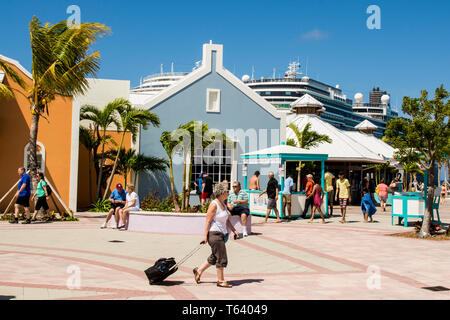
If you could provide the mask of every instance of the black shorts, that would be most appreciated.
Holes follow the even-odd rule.
[[[29,200],[30,196],[19,196],[16,201],[16,204],[20,205],[27,208],[29,207]]]
[[[45,211],[49,209],[46,199],[45,195],[44,197],[39,197],[36,204],[35,209],[37,211],[43,208]]]
[[[114,215],[115,213],[116,208],[124,208],[125,205],[121,203],[112,203],[112,204],[111,208],[114,209]]]
[[[238,215],[246,214],[247,216],[250,215],[250,212],[248,207],[240,206],[236,206],[230,211],[231,215],[235,216]]]

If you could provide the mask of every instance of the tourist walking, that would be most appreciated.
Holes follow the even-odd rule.
[[[124,229],[126,226],[128,222],[129,214],[130,211],[139,211],[140,209],[140,204],[139,197],[136,192],[134,192],[135,188],[133,184],[128,184],[126,188],[126,205],[121,209],[119,209],[119,216],[122,222],[122,226],[119,226],[119,229]]]
[[[284,218],[290,220],[292,219],[291,214],[291,196],[294,189],[294,184],[292,175],[288,175],[288,177],[285,182],[284,188],[282,193],[283,199],[283,208]],[[288,215],[286,218],[286,212],[288,213]],[[286,211],[286,207],[287,207],[287,211]]]
[[[268,199],[266,216],[263,223],[267,223],[268,218],[272,210],[274,210],[276,217],[277,218],[276,223],[280,223],[281,221],[279,217],[279,212],[277,208],[278,194],[279,194],[278,181],[274,178],[274,174],[273,172],[269,172],[269,180],[266,189],[257,197],[260,198],[263,194],[267,193]]]
[[[231,215],[241,216],[241,222],[243,230],[243,236],[246,237],[248,236],[247,227],[247,217],[250,215],[248,199],[248,193],[242,190],[241,189],[241,185],[239,181],[235,181],[232,186],[233,190],[229,194],[227,201],[227,206],[230,211]]]
[[[111,203],[112,205],[110,210],[107,215],[106,220],[101,227],[102,229],[106,228],[108,223],[112,216],[113,214],[115,218],[115,224],[113,225],[113,229],[116,229],[118,226],[120,217],[119,210],[123,208],[125,208],[124,207],[126,203],[126,192],[123,188],[122,184],[118,183],[115,190],[111,193],[110,198],[108,199]]]
[[[348,180],[349,179],[344,178],[344,174],[341,170],[338,175],[339,179],[336,182],[336,186],[337,190],[336,192],[335,201],[337,201],[339,197],[339,202],[341,210],[342,219],[338,222],[344,223],[346,222],[345,218],[347,205],[351,202],[351,193],[350,186],[351,186]]]
[[[228,228],[235,234],[235,239],[239,238],[239,235],[229,220],[229,214],[224,201],[228,196],[229,191],[225,185],[219,182],[214,189],[214,198],[209,207],[206,216],[206,222],[204,234],[202,241],[203,244],[207,243],[210,245],[212,252],[205,263],[199,268],[194,268],[193,271],[195,280],[197,284],[200,283],[202,273],[214,264],[216,266],[217,278],[217,287],[230,288],[233,286],[224,280],[224,268],[228,266],[227,252],[225,244],[228,239]]]
[[[376,212],[376,208],[371,198],[370,193],[368,189],[363,189],[363,196],[361,202],[361,206],[362,212],[364,216],[364,223],[370,222],[374,222],[372,217]]]
[[[249,185],[249,190],[261,190],[260,188],[260,184],[259,179],[260,173],[259,171],[255,171],[254,175],[250,178]]]
[[[327,193],[327,203],[330,211],[329,216],[330,217],[334,216],[333,215],[333,208],[334,194],[333,179],[335,179],[335,177],[331,172],[327,171],[324,176],[325,184],[325,190]]]
[[[36,217],[40,209],[43,208],[46,216],[48,215],[48,211],[49,207],[47,201],[48,199],[49,201],[49,196],[47,190],[47,183],[45,182],[44,175],[43,173],[39,173],[38,172],[37,177],[39,181],[37,185],[36,191],[33,195],[32,200],[37,199],[34,212],[32,219],[32,221],[36,221]]]
[[[30,176],[26,173],[25,168],[22,167],[18,169],[18,174],[20,178],[18,185],[18,190],[15,195],[16,200],[15,205],[15,209],[14,218],[9,222],[12,223],[17,224],[20,211],[24,209],[26,216],[26,220],[22,224],[31,224],[31,217],[29,207],[29,199],[31,195],[31,181]]]
[[[203,176],[202,191],[201,200],[201,204],[203,207],[206,203],[208,199],[209,201],[213,192],[213,181],[211,177],[206,173],[204,173]]]
[[[385,212],[386,210],[386,204],[388,197],[388,187],[385,183],[385,179],[383,178],[382,178],[379,185],[377,187],[377,191],[380,202],[381,209]]]
[[[315,219],[315,214],[316,210],[318,211],[322,219],[322,224],[326,224],[324,217],[324,215],[321,210],[321,206],[323,202],[324,192],[320,184],[316,183],[314,186],[311,196],[309,196],[313,198],[313,209],[312,213],[311,218],[308,223],[313,223],[314,217]]]
[[[306,195],[305,206],[303,211],[302,214],[302,218],[305,219],[306,217],[306,215],[309,209],[309,207],[313,207],[313,197],[311,197],[315,183],[313,179],[313,175],[311,174],[309,174],[306,176],[307,180],[305,189]]]
[[[201,172],[195,182],[194,182],[196,190],[196,194],[198,195],[199,199],[199,203],[201,203],[201,199],[203,184],[203,178],[204,172]]]
[[[400,191],[399,184],[399,178],[397,177],[395,177],[392,181],[390,185],[389,186],[390,190],[391,188],[392,194],[393,194]]]

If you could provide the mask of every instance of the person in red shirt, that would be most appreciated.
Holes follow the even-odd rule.
[[[305,177],[307,177],[307,181],[305,189],[306,195],[305,206],[302,214],[302,218],[305,219],[309,208],[310,207],[314,206],[313,205],[314,200],[312,196],[311,196],[313,191],[314,185],[315,185],[312,174],[309,174]]]

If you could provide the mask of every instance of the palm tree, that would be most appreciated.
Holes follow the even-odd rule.
[[[26,96],[30,104],[31,117],[30,134],[30,149],[28,154],[29,164],[34,187],[37,183],[36,176],[38,164],[36,143],[38,134],[39,118],[48,115],[49,104],[58,96],[70,97],[77,94],[83,94],[88,88],[87,76],[95,76],[99,69],[100,55],[98,51],[90,52],[91,47],[97,39],[109,33],[110,29],[105,25],[97,23],[81,23],[75,28],[70,28],[65,20],[53,25],[47,23],[43,25],[35,15],[29,25],[32,56],[32,72],[33,81],[32,85],[27,86],[22,78],[5,65],[7,64],[0,60],[0,66],[11,79],[23,89],[22,95]],[[0,88],[0,95],[12,97],[11,87],[1,83]]]
[[[97,184],[96,199],[99,200],[101,189],[105,164],[105,147],[111,139],[111,137],[105,133],[111,125],[115,125],[119,131],[121,125],[118,119],[118,109],[128,102],[125,99],[119,98],[109,103],[102,109],[100,109],[95,106],[89,105],[85,105],[81,108],[80,115],[80,120],[87,120],[91,121],[94,127],[97,137],[101,142],[102,147],[101,148],[99,168],[99,172],[97,178]]]
[[[136,138],[138,133],[141,125],[143,130],[146,130],[150,124],[156,127],[159,127],[160,123],[159,117],[148,110],[144,110],[138,109],[133,108],[128,100],[123,99],[123,103],[118,109],[120,115],[122,126],[122,132],[123,132],[120,143],[118,148],[119,150],[122,148],[125,135],[129,131],[132,135],[132,139],[133,143],[136,142]],[[106,188],[103,196],[103,200],[105,200],[117,167],[119,153],[118,153],[114,162],[114,165]]]
[[[99,139],[96,139],[95,134],[92,130],[87,129],[83,127],[80,127],[80,140],[81,144],[85,146],[88,151],[88,169],[89,199],[91,204],[92,202],[92,170],[91,168],[92,160],[95,156],[98,148],[101,143]]]
[[[304,149],[309,149],[315,147],[320,144],[326,142],[331,144],[332,140],[329,136],[323,134],[319,134],[319,133],[311,129],[311,124],[307,123],[303,129],[304,130],[300,130],[294,123],[290,123],[287,127],[292,130],[295,135],[296,139],[291,138],[287,140],[286,145],[292,146]],[[303,162],[299,161],[297,181],[297,192],[300,192],[301,188],[301,173],[302,163]]]
[[[179,142],[172,139],[172,133],[168,131],[165,131],[161,134],[160,141],[168,156],[169,169],[170,173],[170,178],[171,188],[172,198],[174,203],[175,209],[178,213],[179,210],[178,197],[175,192],[174,182],[173,171],[173,153],[174,149],[177,145]]]
[[[122,173],[124,177],[124,184],[126,188],[128,177],[128,173],[132,170],[134,171],[136,176],[138,172],[147,170],[150,171],[163,171],[168,165],[167,160],[155,157],[148,157],[143,154],[137,154],[135,150],[131,149],[126,151],[124,148],[121,148],[118,157],[118,162],[116,170]],[[114,152],[117,156],[117,152],[115,149]]]

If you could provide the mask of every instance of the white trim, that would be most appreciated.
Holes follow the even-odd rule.
[[[2,83],[5,77],[5,72],[1,70],[0,71],[0,83]]]
[[[2,60],[9,63],[14,65],[15,66],[20,70],[27,76],[31,79],[32,79],[32,74],[22,66],[19,62],[19,61],[9,58],[0,54],[0,60]]]
[[[46,153],[45,147],[44,146],[41,142],[37,141],[36,144],[38,146],[41,148],[41,151],[36,151],[38,152],[36,153],[41,155],[41,167],[37,169],[40,170],[38,171],[45,173]],[[28,156],[28,148],[30,145],[30,143],[27,143],[24,148],[24,166],[27,170]]]
[[[69,182],[70,186],[69,191],[69,207],[73,212],[77,212],[78,180],[79,156],[79,139],[80,117],[80,111],[81,105],[77,98],[78,97],[74,97],[72,103],[72,119],[71,142],[70,170],[70,175]]]
[[[203,44],[203,53],[202,66],[198,69],[189,74],[181,80],[172,85],[154,97],[151,97],[140,105],[135,105],[138,107],[143,107],[149,110],[203,77],[211,72],[212,68],[212,51],[216,51],[216,65],[215,71],[230,83],[238,89],[277,119],[283,118],[276,108],[270,103],[256,93],[255,91],[245,84],[233,74],[223,67],[223,45],[213,44]]]
[[[239,159],[237,150],[238,144],[239,143],[235,142],[233,143],[232,154],[232,162],[230,178],[230,183],[234,183],[233,182],[238,180],[238,165]]]
[[[220,113],[221,107],[221,100],[220,102],[221,90],[219,89],[213,89],[207,88],[206,93],[206,112],[209,113]],[[211,93],[217,93],[217,101],[215,107],[214,105],[214,109],[209,109],[210,103],[210,97]]]

